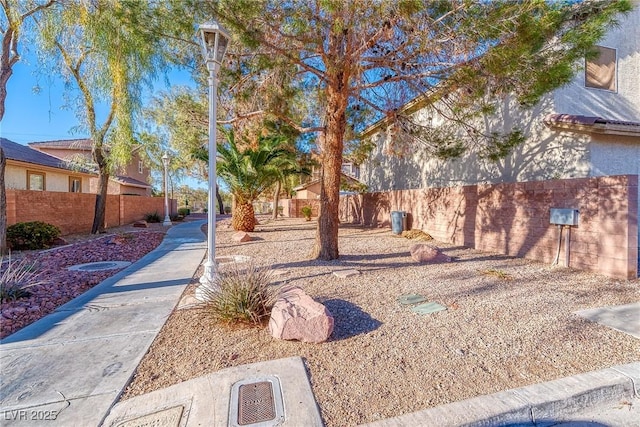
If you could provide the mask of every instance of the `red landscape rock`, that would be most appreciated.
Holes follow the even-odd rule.
[[[334,318],[323,304],[316,302],[300,288],[293,287],[284,291],[277,300],[272,310],[269,326],[269,331],[275,338],[287,340],[298,340],[303,342],[318,343],[326,341],[334,330]]]
[[[410,251],[412,259],[418,262],[423,263],[434,263],[451,262],[451,257],[444,254],[437,246],[425,244],[415,244],[410,247]]]
[[[247,233],[242,231],[238,231],[232,235],[232,240],[236,242],[247,242],[252,240],[252,237]]]

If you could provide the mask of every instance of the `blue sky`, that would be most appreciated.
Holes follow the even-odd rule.
[[[38,69],[33,58],[27,55],[13,67],[13,74],[8,83],[5,115],[0,125],[0,132],[3,137],[22,144],[35,141],[81,138],[89,136],[86,134],[71,133],[72,128],[79,124],[74,112],[65,106],[63,81],[55,76],[43,75]],[[185,71],[173,71],[169,76],[172,85],[194,85],[189,73]],[[156,87],[160,90],[167,89],[163,81],[158,81]],[[33,88],[40,88],[36,92]]]
[[[70,129],[78,124],[73,111],[61,109],[64,105],[63,94],[63,83],[50,77],[42,76],[36,76],[36,67],[32,66],[25,62],[18,62],[14,67],[13,74],[8,82],[5,115],[0,125],[0,132],[3,137],[22,144],[29,142],[46,140],[79,138],[87,135],[73,135],[69,133]],[[40,87],[40,93],[33,92],[36,86]]]
[[[64,82],[56,76],[42,74],[35,65],[36,61],[27,54],[24,58],[15,65],[7,87],[7,94],[4,117],[0,124],[0,136],[24,145],[30,142],[52,140],[82,138],[89,136],[85,133],[71,133],[72,129],[79,124],[74,111],[65,106],[64,92],[65,94]],[[194,83],[188,71],[180,71],[176,70],[169,74],[170,85],[193,85]],[[206,183],[187,178],[184,184],[194,187],[206,188]],[[163,77],[156,84],[156,90],[167,90]]]

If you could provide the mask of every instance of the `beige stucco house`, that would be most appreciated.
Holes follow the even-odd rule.
[[[5,185],[6,189],[63,192],[91,193],[90,182],[96,175],[84,170],[75,168],[70,164],[58,158],[14,142],[1,137],[0,141],[7,160],[5,172]]]
[[[362,136],[373,141],[375,145],[367,160],[360,166],[360,179],[373,191],[379,191],[496,183],[534,181],[564,178],[582,178],[615,175],[639,175],[640,169],[640,4],[633,11],[619,20],[620,25],[611,29],[599,44],[599,58],[584,62],[584,71],[578,73],[571,83],[549,94],[532,109],[523,109],[512,99],[505,99],[495,113],[479,120],[476,124],[485,133],[510,131],[516,127],[522,130],[527,141],[516,148],[505,158],[496,162],[482,158],[481,153],[472,149],[461,158],[454,160],[440,160],[417,148],[403,152],[400,156],[389,154],[395,150],[393,129],[383,120],[368,128]],[[404,108],[416,122],[429,123],[434,127],[451,125],[446,120],[421,100],[415,100]]]
[[[294,188],[296,199],[317,200],[320,200],[321,182],[321,178],[317,177],[308,182],[299,186]],[[352,187],[358,187],[364,185],[354,176],[344,172],[346,170],[345,165],[352,165],[344,163],[343,166],[343,171],[341,174],[341,187],[347,188]]]
[[[130,195],[151,196],[150,173],[149,168],[145,166],[137,150],[133,151],[131,160],[126,167],[124,167],[115,175],[110,178],[108,186],[108,194],[119,195]],[[34,142],[27,144],[33,149],[64,160],[69,163],[74,164],[91,165],[92,161],[91,153],[92,143],[90,139],[74,139],[72,140],[63,140]],[[93,193],[98,193],[98,178],[92,178],[89,183],[89,191]]]

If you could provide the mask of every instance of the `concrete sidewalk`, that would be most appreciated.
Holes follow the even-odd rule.
[[[95,426],[99,425],[128,382],[145,353],[170,314],[203,258],[206,248],[205,237],[200,230],[203,220],[178,225],[171,228],[160,246],[135,263],[38,321],[0,341],[0,363],[2,371],[0,386],[0,424],[7,425]]]

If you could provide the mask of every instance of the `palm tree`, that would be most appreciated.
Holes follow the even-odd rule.
[[[218,174],[227,184],[235,200],[235,207],[232,218],[232,225],[235,230],[246,231],[253,231],[256,224],[254,208],[252,203],[265,191],[282,178],[283,171],[291,167],[295,162],[295,155],[285,137],[278,135],[260,136],[255,144],[244,149],[239,148],[233,131],[226,131],[226,142],[218,146]]]

